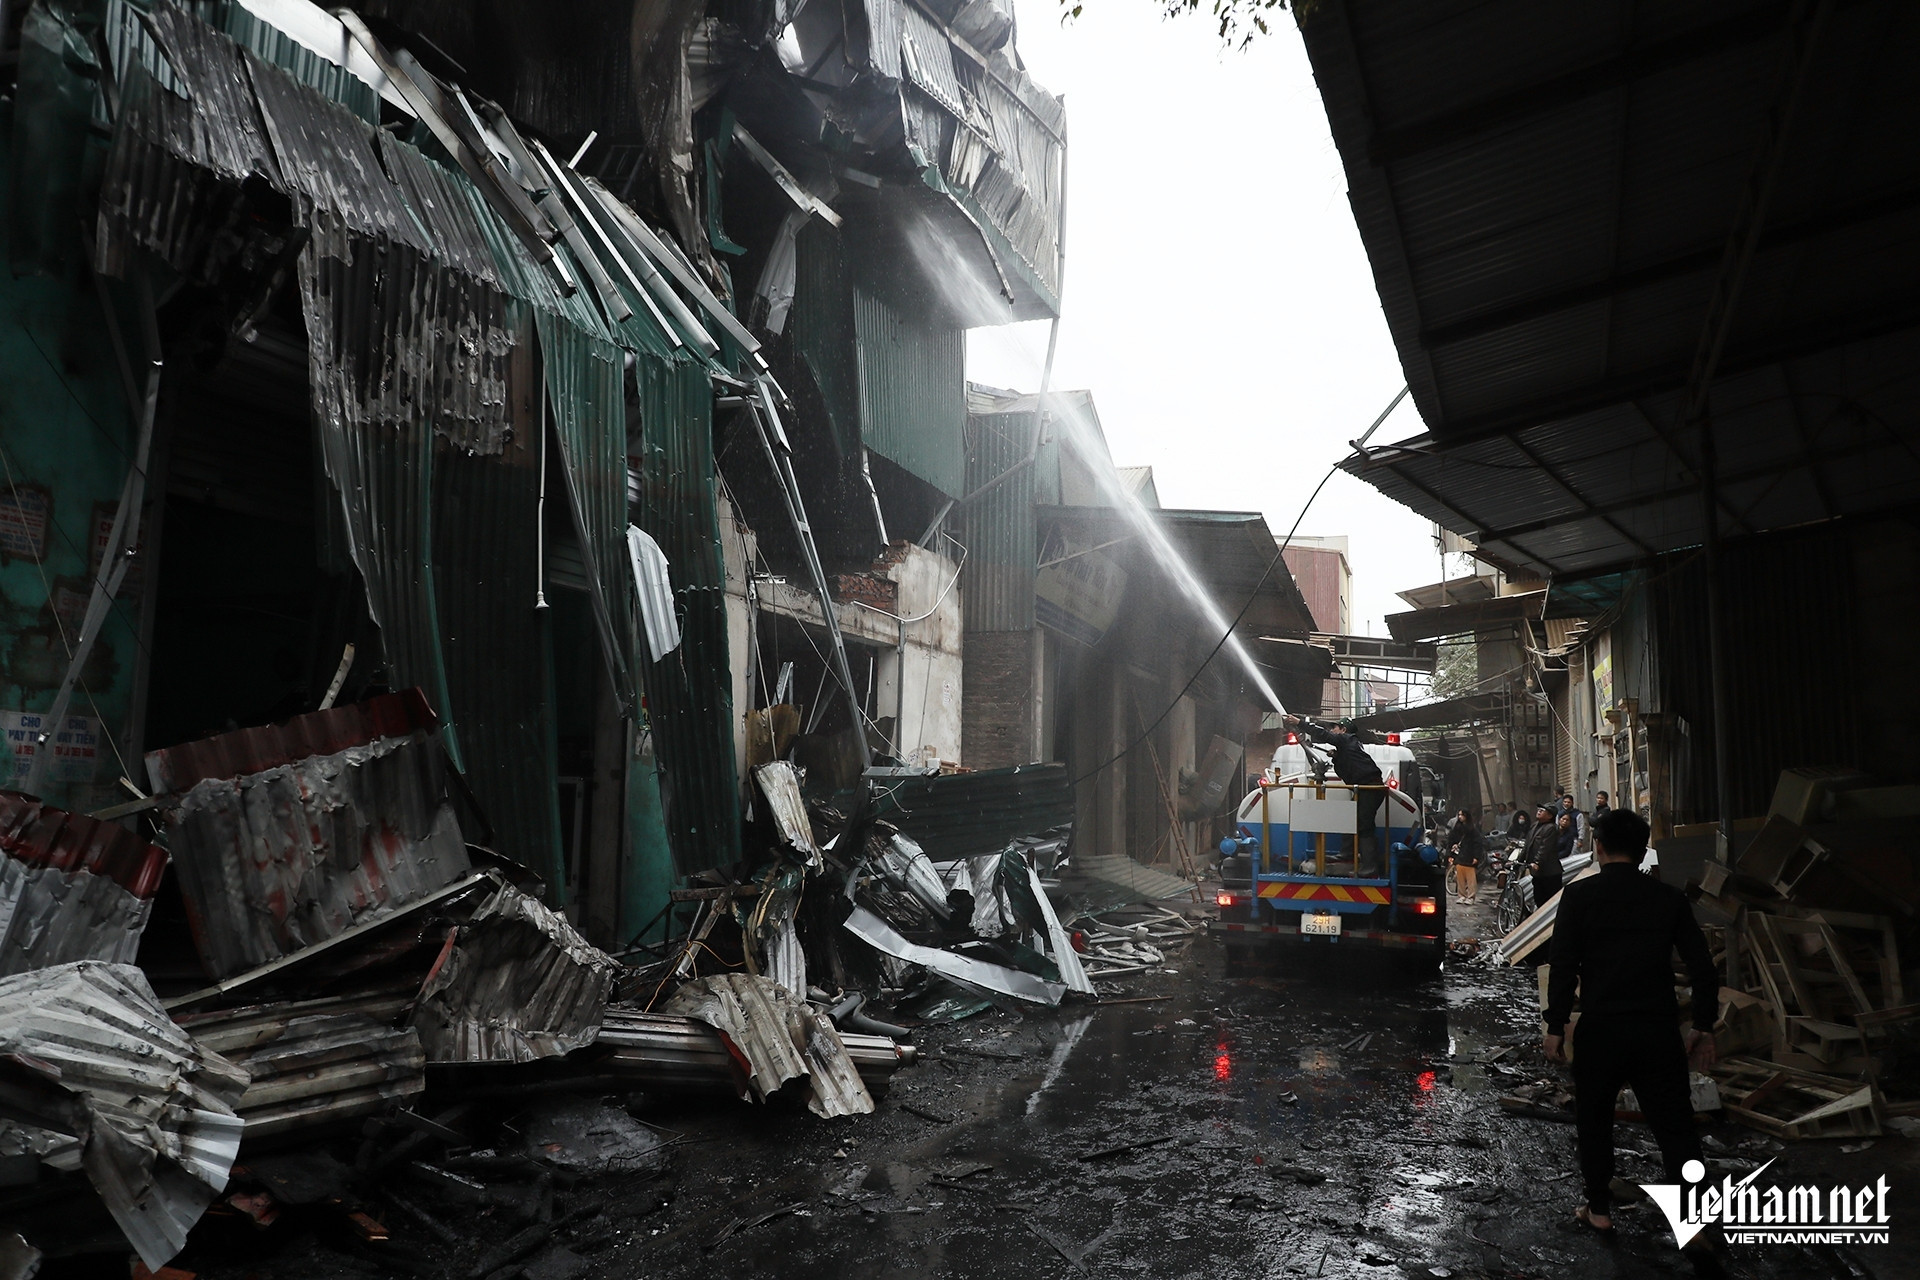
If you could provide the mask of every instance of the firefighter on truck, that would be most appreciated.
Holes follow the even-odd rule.
[[[1288,714],[1285,718],[1286,726],[1303,737],[1330,748],[1332,768],[1341,781],[1356,788],[1356,845],[1360,874],[1371,877],[1382,874],[1384,866],[1376,834],[1377,814],[1385,797],[1383,772],[1368,752],[1352,719],[1343,719],[1333,726],[1324,726],[1304,717]]]

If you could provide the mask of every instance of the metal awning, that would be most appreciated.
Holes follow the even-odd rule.
[[[1496,626],[1539,619],[1549,594],[1544,589],[1482,600],[1386,615],[1385,622],[1396,641],[1430,640]]]
[[[1920,10],[1889,0],[1842,4],[1737,2],[1648,7],[1621,0],[1565,7],[1504,0],[1437,11],[1410,0],[1356,0],[1309,8],[1300,20],[1395,343],[1427,434],[1346,462],[1348,471],[1510,564],[1563,580],[1706,541],[1702,420],[1711,425],[1719,531],[1731,536],[1875,511],[1920,498],[1920,148],[1920,86],[1907,71],[1920,56]]]
[[[1507,699],[1505,692],[1496,691],[1480,693],[1381,712],[1357,718],[1355,722],[1359,728],[1380,732],[1399,732],[1408,730],[1446,727],[1503,717]]]

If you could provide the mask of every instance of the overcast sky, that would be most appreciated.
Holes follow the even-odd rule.
[[[1018,0],[1019,49],[1036,80],[1068,101],[1070,162],[1064,310],[1054,386],[1091,389],[1117,465],[1151,465],[1164,506],[1262,511],[1277,537],[1284,537],[1321,476],[1405,384],[1349,207],[1341,166],[1300,39],[1287,13],[1274,12],[1275,32],[1243,53],[1225,49],[1204,15],[1166,21],[1154,0],[1092,0],[1082,17],[1061,26],[1056,0]],[[1328,483],[1299,527],[1302,534],[1349,536],[1355,581],[1354,630],[1384,635],[1383,615],[1405,607],[1392,593],[1436,580],[1440,561],[1428,523],[1354,478],[1339,473]],[[1045,322],[971,333],[968,375],[991,385],[1037,390],[1046,340]],[[1409,400],[1380,429],[1376,442],[1410,436],[1423,429]]]

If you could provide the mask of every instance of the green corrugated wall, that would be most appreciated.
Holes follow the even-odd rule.
[[[905,312],[855,283],[853,289],[853,310],[862,438],[865,445],[949,496],[963,495],[967,464],[963,434],[966,420],[964,330]]]

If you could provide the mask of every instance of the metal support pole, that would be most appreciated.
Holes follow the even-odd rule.
[[[1717,499],[1717,452],[1711,418],[1703,418],[1700,443],[1705,557],[1708,654],[1713,722],[1714,770],[1719,829],[1715,855],[1723,864],[1732,862],[1733,813],[1730,735],[1730,705],[1724,647],[1723,600],[1719,566],[1720,538]]]
[[[872,754],[865,730],[865,709],[851,676],[844,640],[834,611],[831,596],[787,451],[787,443],[774,406],[774,395],[765,377],[756,379],[757,396],[748,400],[747,407],[753,417],[762,446],[772,467],[818,598],[830,644],[835,671],[848,699],[857,749],[863,770],[872,764]]]

